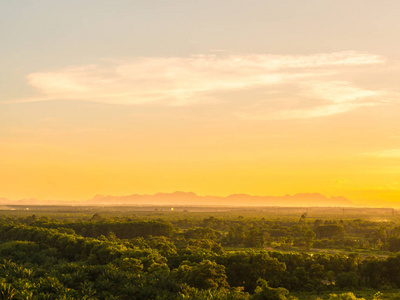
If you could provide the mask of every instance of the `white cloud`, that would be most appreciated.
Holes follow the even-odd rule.
[[[354,86],[350,83],[345,81],[330,81],[328,82],[312,82],[308,84],[309,86],[308,92],[306,96],[322,98],[330,101],[335,104],[347,103],[351,102],[355,102],[368,97],[378,96],[380,93],[376,91],[368,90],[359,88]],[[307,85],[307,83],[304,84]]]
[[[36,101],[64,99],[135,105],[189,105],[195,103],[203,103],[227,101],[219,98],[218,94],[226,92],[230,93],[244,89],[259,89],[284,91],[288,84],[297,86],[301,93],[286,96],[301,99],[306,102],[310,99],[317,99],[325,101],[308,108],[292,107],[275,111],[272,118],[302,118],[326,116],[347,111],[361,106],[378,104],[370,99],[377,96],[379,92],[356,87],[350,82],[333,80],[328,77],[339,73],[345,68],[352,68],[357,66],[384,63],[384,58],[371,54],[350,51],[346,52],[296,56],[284,55],[202,55],[187,57],[141,57],[130,60],[109,62],[105,65],[91,65],[75,67],[52,71],[28,74],[28,83],[39,92],[39,96],[21,100],[25,101]],[[242,102],[249,105],[252,100],[246,98]],[[247,113],[241,111],[241,117],[246,117]]]
[[[279,109],[272,110],[266,109],[259,109],[256,111],[242,112],[237,115],[244,119],[262,120],[271,119],[304,119],[329,116],[350,111],[360,107],[380,105],[385,102],[382,98],[384,92],[362,89],[355,86],[350,82],[342,81],[324,81],[320,79],[317,81],[301,81],[297,83],[299,91],[291,94],[293,100],[286,107]],[[295,98],[299,101],[294,101]]]
[[[374,106],[380,104],[380,100],[377,100],[381,93],[377,91],[373,91],[359,88],[351,85],[351,83],[342,81],[334,81],[330,82],[315,82],[310,84],[306,83],[302,84],[305,90],[304,95],[305,97],[313,99],[327,100],[327,102],[322,101],[322,103],[311,108],[299,109],[294,109],[286,111],[281,111],[276,113],[275,118],[283,119],[302,118],[308,118],[321,117],[333,115],[346,112],[364,106]]]

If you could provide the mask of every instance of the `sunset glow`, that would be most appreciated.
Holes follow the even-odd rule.
[[[5,1],[0,6],[1,49],[0,56],[3,71],[0,75],[0,198],[16,199],[33,198],[48,200],[87,200],[97,194],[110,195],[151,194],[159,192],[190,191],[202,195],[225,196],[236,193],[279,196],[289,194],[317,192],[329,196],[343,196],[360,205],[400,207],[400,49],[398,36],[400,1],[363,2],[358,1],[221,1],[167,1],[157,4],[145,1]]]

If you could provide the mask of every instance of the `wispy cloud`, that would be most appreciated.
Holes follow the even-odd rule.
[[[349,111],[361,107],[378,105],[382,103],[380,99],[382,92],[363,89],[353,86],[352,83],[343,81],[325,81],[307,82],[308,81],[298,83],[300,87],[303,91],[294,96],[302,99],[306,106],[305,108],[297,108],[283,109],[268,113],[259,112],[257,115],[253,113],[251,118],[256,118],[263,119],[267,118],[272,119],[302,119],[329,116]],[[313,105],[306,105],[313,102]]]
[[[387,149],[389,150],[384,150],[380,151],[372,152],[365,153],[365,155],[370,156],[372,156],[380,158],[393,158],[400,159],[400,149]]]
[[[269,92],[273,91],[284,92],[289,84],[297,87],[298,93],[288,94],[285,98],[300,99],[306,101],[318,99],[323,103],[316,103],[311,107],[291,107],[284,109],[276,109],[273,114],[268,113],[264,116],[259,115],[259,118],[304,118],[326,116],[351,110],[361,106],[378,104],[373,98],[379,96],[380,92],[355,87],[351,82],[333,80],[330,76],[337,74],[344,68],[351,68],[363,65],[379,64],[385,62],[381,56],[371,54],[350,51],[344,52],[309,55],[199,55],[188,57],[142,57],[126,60],[109,62],[105,64],[71,67],[60,70],[33,73],[28,75],[28,83],[39,92],[39,96],[23,99],[19,101],[47,101],[60,99],[81,100],[118,104],[141,105],[188,105],[196,103],[204,103],[228,101],[219,97],[220,93],[229,93],[245,89],[263,89]],[[242,118],[255,117],[251,112],[240,112]],[[255,99],[245,98],[242,103],[249,104]]]

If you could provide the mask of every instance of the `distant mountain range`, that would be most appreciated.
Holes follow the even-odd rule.
[[[344,197],[327,197],[318,193],[301,193],[293,195],[277,196],[255,196],[244,194],[233,194],[226,197],[212,196],[200,196],[192,192],[182,192],[178,191],[171,193],[159,193],[152,195],[140,195],[136,194],[125,196],[109,196],[97,195],[92,199],[84,201],[46,201],[34,199],[11,200],[4,198],[0,198],[0,205],[65,205],[88,206],[112,206],[147,205],[202,206],[285,206],[289,207],[294,206],[300,206],[304,207],[308,206],[331,207],[346,207],[355,206],[353,202]]]

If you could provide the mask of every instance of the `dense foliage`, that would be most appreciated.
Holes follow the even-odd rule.
[[[325,299],[356,299],[354,295],[344,292],[362,288],[381,289],[385,287],[400,288],[400,254],[381,258],[353,253],[328,254],[323,252],[307,253],[312,247],[358,250],[364,248],[395,251],[400,250],[399,227],[394,223],[383,223],[359,220],[316,220],[310,223],[303,217],[298,220],[267,220],[263,218],[217,218],[212,216],[201,219],[173,219],[104,218],[96,214],[90,220],[59,220],[46,217],[4,218],[0,224],[0,299],[295,299],[291,293],[305,293],[324,294]],[[271,249],[295,249],[299,251],[277,251]]]

